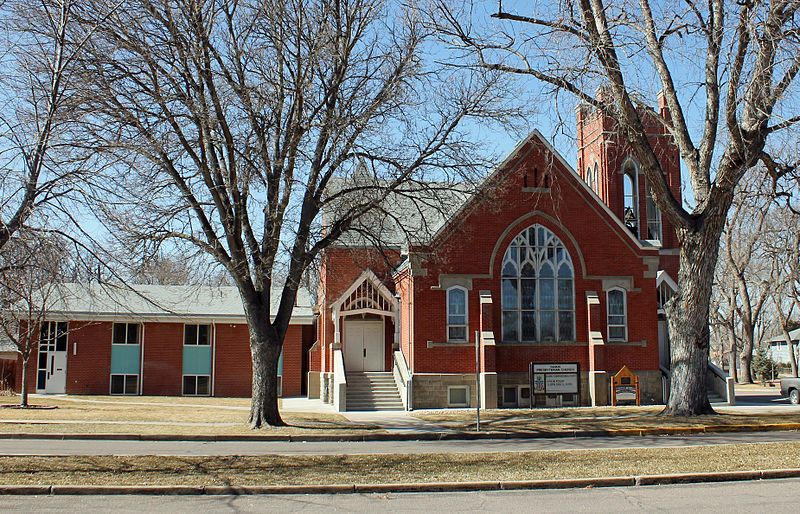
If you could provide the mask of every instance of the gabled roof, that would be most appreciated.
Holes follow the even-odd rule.
[[[411,185],[398,192],[389,194],[382,204],[382,212],[372,213],[359,221],[353,230],[343,235],[338,244],[344,246],[373,246],[378,242],[386,246],[403,247],[428,244],[444,233],[451,221],[457,219],[469,206],[473,198],[480,197],[481,189],[493,183],[499,174],[508,170],[508,165],[535,141],[542,144],[546,151],[553,155],[578,186],[587,194],[633,246],[641,250],[652,250],[658,247],[638,239],[585,182],[563,157],[538,130],[533,130],[528,136],[521,140],[507,156],[477,187],[466,184],[458,185],[446,185],[434,183]],[[332,189],[332,194],[346,187],[355,188],[359,180],[375,180],[357,176],[350,179],[339,179]],[[359,194],[368,194],[366,189]]]
[[[244,309],[238,290],[230,286],[147,285],[91,284],[67,283],[56,287],[48,296],[47,317],[74,320],[93,320],[135,319],[139,320],[181,322],[187,320],[216,320],[240,323],[245,323]],[[311,324],[313,320],[311,300],[307,291],[300,289],[291,319],[291,324]],[[274,288],[272,292],[272,305],[277,306],[280,299],[281,288]]]
[[[378,209],[356,220],[351,230],[344,233],[335,244],[342,246],[381,246],[401,248],[428,242],[453,216],[458,209],[470,199],[475,189],[474,185],[454,183],[416,183],[412,182],[388,193]],[[328,187],[329,196],[339,194],[347,188],[353,190],[326,207],[324,218],[335,219],[340,209],[346,210],[349,206],[362,203],[372,195],[384,194],[381,183],[371,185],[367,183],[360,187],[365,178],[356,176],[349,179],[333,179]]]

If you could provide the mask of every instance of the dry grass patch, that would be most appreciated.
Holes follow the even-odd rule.
[[[207,457],[176,457],[154,456],[130,457],[0,457],[0,483],[7,484],[182,485],[267,485],[353,483],[357,484],[403,482],[523,480],[674,473],[769,469],[797,467],[800,462],[800,443],[741,444],[704,447],[520,452],[465,454],[390,455]]]
[[[658,415],[664,408],[660,406],[643,406],[639,407],[570,408],[558,409],[502,409],[481,411],[482,428],[500,432],[542,432],[588,430],[594,431],[632,429],[656,429],[668,427],[695,427],[774,424],[779,423],[800,423],[800,411],[795,411],[784,414],[761,414],[729,413],[722,410],[718,415],[687,417],[663,417]],[[460,411],[433,411],[417,412],[413,415],[426,421],[437,423],[455,430],[466,430],[475,428],[475,411]]]

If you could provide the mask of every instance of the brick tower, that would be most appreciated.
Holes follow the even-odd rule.
[[[661,247],[660,268],[666,270],[673,279],[677,279],[677,255],[678,243],[673,226],[661,213],[651,198],[647,181],[635,160],[629,147],[617,130],[615,121],[592,107],[582,105],[577,110],[578,173],[610,209],[641,240]],[[669,187],[677,199],[681,200],[680,162],[678,150],[662,121],[652,114],[642,116],[649,140],[657,155]],[[658,116],[668,120],[669,114],[664,97],[658,94]]]

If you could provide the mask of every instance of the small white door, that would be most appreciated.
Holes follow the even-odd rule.
[[[48,394],[65,394],[67,351],[53,351],[48,354],[49,361],[48,364],[49,368],[45,391]]]
[[[68,345],[68,324],[64,322],[43,322],[41,328],[37,364],[37,391],[49,394],[64,394],[66,387],[67,353]]]
[[[383,325],[382,321],[345,321],[345,345],[344,349],[345,367],[348,372],[375,371],[384,371],[384,348]]]

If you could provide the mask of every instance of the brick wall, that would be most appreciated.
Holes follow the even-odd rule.
[[[176,396],[182,394],[183,333],[184,327],[183,323],[146,323],[144,330],[144,362],[142,382],[142,391],[144,395],[165,395]]]
[[[67,374],[66,393],[71,394],[108,394],[110,387],[111,346],[112,336],[112,322],[70,322],[69,327],[70,331],[67,358]],[[35,369],[34,379],[30,382],[35,389]],[[77,345],[77,353],[73,355],[74,346]],[[34,358],[32,368],[36,367]]]

